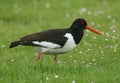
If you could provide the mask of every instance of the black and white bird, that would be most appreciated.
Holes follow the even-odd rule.
[[[60,54],[66,53],[70,51],[77,46],[80,42],[83,36],[85,28],[86,29],[87,29],[97,34],[101,35],[101,32],[99,32],[87,25],[87,22],[82,18],[77,18],[72,24],[69,28],[63,29],[52,29],[37,33],[25,36],[21,38],[17,41],[15,41],[10,44],[10,48],[11,48],[15,47],[19,45],[30,46],[34,47],[38,53],[37,58],[36,56],[36,60],[38,60],[42,54],[47,54],[56,56],[54,58],[55,61],[57,61],[57,55]]]

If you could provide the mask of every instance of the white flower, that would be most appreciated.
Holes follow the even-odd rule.
[[[93,39],[96,39],[96,36],[94,36]]]
[[[82,54],[82,51],[80,51],[79,54]]]
[[[57,63],[61,63],[60,59]]]
[[[72,82],[72,83],[76,83],[74,79]]]
[[[115,30],[112,31],[115,32]]]
[[[68,13],[66,13],[66,17],[69,18],[70,16],[70,14]]]
[[[100,27],[100,24],[97,24],[97,27]]]
[[[111,19],[111,15],[108,15],[107,18],[110,19]]]
[[[117,21],[114,19],[113,18],[112,23],[115,23]]]
[[[106,36],[110,36],[108,32],[107,31]]]
[[[94,25],[94,22],[91,22],[91,25]]]
[[[83,62],[85,61],[81,62],[83,64],[86,62]]]
[[[80,11],[82,13],[87,11],[87,9],[85,8],[81,8]]]
[[[91,61],[89,64],[92,65]]]
[[[105,40],[108,41],[107,37]]]
[[[47,78],[46,76],[46,80],[49,80],[48,76]]]
[[[87,50],[90,51],[90,49]]]
[[[6,46],[4,45],[0,46],[3,48]]]
[[[72,62],[76,63],[78,61],[75,60]]]
[[[48,8],[50,8],[50,4],[48,3],[46,3],[45,7]]]
[[[11,62],[14,62],[14,59],[11,59]]]
[[[53,76],[57,79],[59,76],[57,75]]]
[[[104,57],[105,56],[100,57],[103,59]]]
[[[102,54],[105,52],[101,51],[101,55]]]
[[[91,65],[87,64],[86,63],[86,67],[89,67]]]
[[[114,52],[117,52],[116,48],[115,50],[114,48]]]
[[[97,60],[93,59],[91,60],[94,62]]]
[[[88,15],[92,15],[90,14],[93,12],[89,11],[87,13]]]

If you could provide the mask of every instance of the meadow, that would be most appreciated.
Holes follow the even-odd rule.
[[[89,0],[91,1],[85,0],[51,0],[53,1],[47,0],[0,0],[0,83],[120,83],[120,40],[120,28],[119,30],[120,25],[119,21],[120,17],[120,10],[119,6],[120,4],[120,0]],[[76,18],[86,18],[88,25],[89,25],[102,32],[102,36],[95,34],[86,30],[84,32],[84,37],[80,43],[75,49],[70,52],[66,54],[60,54],[58,57],[58,61],[56,64],[53,60],[54,56],[42,55],[40,60],[36,62],[35,57],[36,57],[36,53],[32,47],[27,47],[21,46],[11,49],[9,47],[10,43],[15,40],[17,40],[21,37],[30,34],[38,32],[49,29],[60,28],[68,28],[71,24]]]

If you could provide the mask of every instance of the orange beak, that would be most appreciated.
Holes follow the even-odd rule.
[[[96,30],[89,26],[86,26],[86,30],[87,29],[97,34],[102,35],[102,33]]]

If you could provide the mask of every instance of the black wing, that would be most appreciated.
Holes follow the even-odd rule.
[[[35,46],[41,46],[32,42],[37,41],[41,42],[44,41],[49,42],[60,45],[61,47],[64,46],[64,45],[67,40],[67,38],[63,36],[67,33],[65,32],[69,32],[69,30],[67,29],[62,30],[64,29],[52,29],[54,30],[49,30],[38,33],[33,34],[20,38],[21,44],[22,45]],[[45,47],[47,46],[42,46]]]

